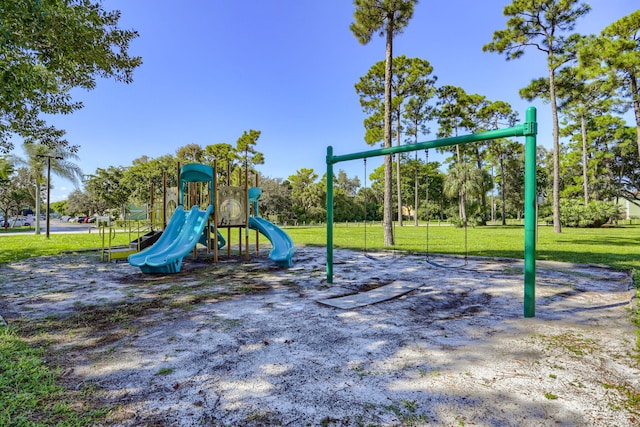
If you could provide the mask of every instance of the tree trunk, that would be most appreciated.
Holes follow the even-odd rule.
[[[41,184],[36,178],[35,193],[35,205],[36,210],[35,215],[35,225],[34,223],[35,230],[35,234],[41,234],[40,229],[40,225],[41,203],[41,196],[40,192]]]
[[[506,196],[505,198],[506,192],[506,182],[504,168],[504,161],[503,154],[500,154],[500,172],[502,177],[501,194],[501,213],[502,225],[506,225],[506,209],[505,202]]]
[[[481,213],[483,222],[487,220],[486,215],[487,201],[486,194],[488,190],[484,185],[485,183],[483,178],[482,185],[482,193],[480,196],[480,198],[482,209]],[[482,170],[483,163],[480,151],[476,143],[475,151],[476,161],[476,165],[478,170]]]
[[[634,76],[630,76],[630,82],[632,94],[632,101],[635,115],[636,123],[637,142],[639,157],[640,155],[640,95],[638,91],[639,90],[638,85],[638,81]]]
[[[459,212],[461,220],[463,225],[466,224],[466,211],[465,196],[463,191],[462,190],[459,194]]]
[[[397,153],[396,157],[397,159],[396,172],[397,198],[398,220],[398,226],[403,227],[403,208],[401,186],[401,153]],[[398,113],[397,128],[397,146],[401,146],[400,120],[400,116]]]
[[[466,212],[464,204],[464,191],[462,188],[459,193],[459,215],[462,221],[465,221]],[[460,148],[460,144],[455,145],[457,162],[459,164],[463,163],[462,162]],[[458,130],[456,126],[455,131],[455,136],[458,137]],[[466,180],[462,185],[464,186],[466,184]]]
[[[588,160],[587,143],[587,139],[586,120],[584,114],[581,114],[581,122],[582,144],[582,152],[583,174],[583,179],[584,201],[584,205],[587,206],[589,202],[589,197],[588,174]]]
[[[392,146],[391,136],[391,106],[392,54],[393,26],[388,23],[386,31],[386,49],[385,72],[385,87],[384,110],[384,147],[389,148]],[[394,246],[392,207],[392,155],[385,155],[384,160],[384,174],[385,178],[384,187],[383,220],[384,246]]]
[[[550,64],[549,69],[549,75],[550,97],[552,113],[553,131],[553,216],[554,233],[561,233],[562,230],[560,219],[560,165],[559,161],[560,155],[559,132],[559,126],[556,95],[555,90],[554,68]]]
[[[419,196],[418,192],[419,188],[419,184],[418,179],[419,179],[418,166],[418,155],[416,150],[415,157],[416,163],[414,181],[414,225],[417,226],[419,225],[418,213],[419,201]]]

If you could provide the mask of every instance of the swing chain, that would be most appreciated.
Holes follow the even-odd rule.
[[[425,149],[426,173],[425,175],[426,179],[426,194],[425,198],[426,224],[426,244],[425,242],[426,250],[426,262],[433,265],[440,267],[449,268],[454,268],[454,266],[447,266],[441,265],[431,261],[429,258],[429,226],[430,218],[429,205],[429,171],[428,167],[429,159],[429,153],[428,149]],[[464,243],[465,247],[464,262],[464,266],[468,265],[468,230],[466,214],[463,222],[464,230]]]
[[[365,158],[363,159],[364,165],[364,184],[363,191],[364,191],[363,195],[364,217],[364,255],[367,256],[367,193],[366,189],[367,183],[367,159]]]

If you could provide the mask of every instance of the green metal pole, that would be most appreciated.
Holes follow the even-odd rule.
[[[327,238],[327,258],[326,265],[327,283],[333,283],[333,146],[327,146],[327,158],[326,156],[327,169],[326,180],[327,184],[326,200],[327,226],[327,230],[326,234]]]
[[[525,213],[524,260],[524,317],[535,317],[536,248],[536,231],[537,223],[536,200],[536,136],[537,132],[536,111],[535,107],[529,107],[526,112],[526,121],[525,126],[527,126],[525,146],[525,205],[524,209]]]
[[[340,162],[425,149],[443,147],[514,136],[519,137],[525,136],[525,240],[524,268],[525,272],[524,301],[524,317],[535,317],[535,264],[536,260],[535,245],[537,221],[536,204],[536,140],[537,130],[536,111],[535,107],[529,107],[526,113],[526,122],[518,126],[466,135],[423,142],[342,155],[334,156],[332,146],[327,147],[327,267],[327,283],[333,283],[333,164]]]
[[[509,137],[514,136],[526,136],[528,129],[527,123],[505,129],[501,129],[454,137],[439,139],[423,142],[379,149],[342,155],[332,156],[331,163],[336,163],[346,161],[386,155],[390,154],[410,152],[427,149],[445,147],[455,145]]]

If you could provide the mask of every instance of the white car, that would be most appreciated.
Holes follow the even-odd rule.
[[[26,219],[22,218],[18,218],[12,217],[14,218],[9,218],[7,222],[9,227],[14,227],[29,226],[32,224]],[[3,223],[3,227],[7,224]]]

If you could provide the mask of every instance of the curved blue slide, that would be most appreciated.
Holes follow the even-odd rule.
[[[218,249],[222,248],[226,245],[226,241],[220,232],[221,231],[217,231],[217,241]],[[203,233],[199,239],[199,243],[204,246],[207,246],[207,237],[206,233]],[[210,233],[214,232],[215,228],[214,226],[210,226]],[[209,239],[211,240],[212,244],[214,239],[210,236]]]
[[[265,219],[261,217],[255,217],[249,217],[249,228],[257,230],[266,237],[272,243],[272,249],[269,254],[269,258],[279,266],[286,267],[292,267],[292,258],[295,252],[295,248],[292,240],[288,234],[283,230]]]
[[[210,205],[206,210],[200,210],[197,206],[193,206],[189,212],[185,212],[180,205],[172,216],[164,232],[155,244],[139,253],[130,255],[127,259],[131,265],[139,267],[143,273],[176,273],[180,271],[183,258],[197,245],[204,230],[214,207]]]

